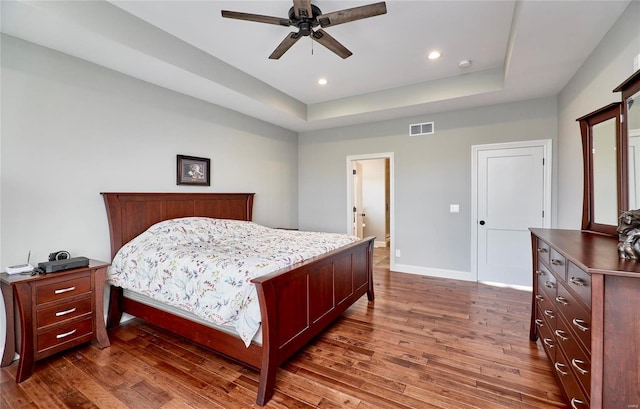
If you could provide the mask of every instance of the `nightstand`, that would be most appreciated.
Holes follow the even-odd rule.
[[[31,375],[36,361],[80,344],[95,340],[102,349],[110,345],[105,327],[103,302],[106,271],[109,263],[90,259],[90,266],[40,275],[0,274],[0,283],[5,306],[7,327],[5,346],[0,367],[5,367],[11,363],[16,352],[15,307],[18,311],[20,322],[20,358],[15,382],[22,382]]]

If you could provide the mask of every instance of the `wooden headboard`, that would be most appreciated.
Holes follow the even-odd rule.
[[[121,193],[103,192],[109,225],[112,259],[122,246],[154,224],[165,220],[183,217],[191,217],[195,216],[252,221],[252,209],[254,193]]]

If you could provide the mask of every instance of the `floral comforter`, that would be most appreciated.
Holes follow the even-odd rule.
[[[357,237],[342,234],[292,231],[268,228],[251,222],[197,217],[191,217],[164,221],[156,224],[121,248],[113,259],[108,275],[109,283],[144,295],[167,304],[186,310],[210,322],[220,325],[233,326],[248,347],[259,328],[261,319],[256,288],[250,280],[358,240]]]

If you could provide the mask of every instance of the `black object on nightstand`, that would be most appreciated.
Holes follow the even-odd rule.
[[[9,365],[12,361],[16,351],[15,308],[18,308],[20,320],[20,358],[15,382],[22,382],[31,375],[36,361],[80,344],[94,340],[103,348],[110,345],[105,327],[103,301],[106,270],[110,263],[90,259],[88,266],[61,271],[51,274],[24,275],[0,273],[0,283],[5,306],[7,328],[5,346],[1,363],[2,367]]]

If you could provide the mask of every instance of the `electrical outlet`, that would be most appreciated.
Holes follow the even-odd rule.
[[[396,249],[395,252],[395,256],[397,257],[401,257],[401,251],[398,249]]]
[[[450,213],[459,213],[460,209],[459,208],[459,204],[450,204]]]

